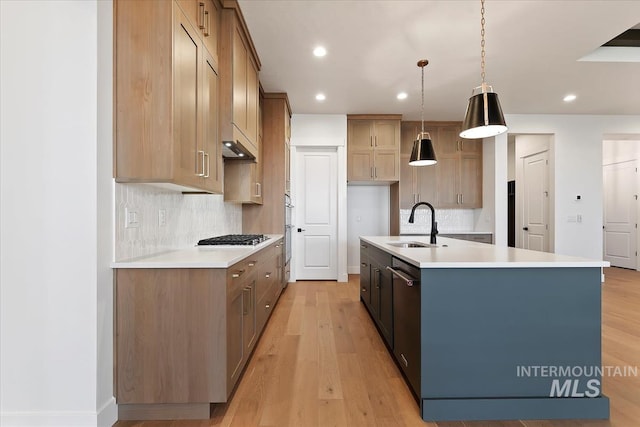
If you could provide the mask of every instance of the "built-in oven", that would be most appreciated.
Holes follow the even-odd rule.
[[[287,194],[284,195],[285,201],[284,205],[285,213],[284,236],[285,256],[284,271],[285,287],[288,282],[290,275],[291,245],[292,245],[292,231],[293,227],[292,220],[292,211],[294,206],[292,205],[290,196]]]

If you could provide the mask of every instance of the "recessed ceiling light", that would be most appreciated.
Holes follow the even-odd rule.
[[[322,57],[326,55],[327,53],[326,49],[320,45],[313,50],[313,54],[317,57]]]
[[[575,100],[577,97],[576,95],[572,94],[567,94],[563,99],[563,101],[567,102],[571,102]]]
[[[326,97],[324,94],[320,93],[318,94],[317,94],[315,98],[317,98],[315,99],[319,101],[323,101],[327,98]]]
[[[401,92],[397,94],[397,99],[399,100],[403,100],[407,98],[408,96],[406,92]]]

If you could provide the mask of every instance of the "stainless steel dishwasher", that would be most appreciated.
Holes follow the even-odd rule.
[[[393,306],[394,354],[417,400],[420,400],[421,356],[421,302],[420,279],[420,269],[400,259],[392,257],[392,267],[386,267],[393,275]]]

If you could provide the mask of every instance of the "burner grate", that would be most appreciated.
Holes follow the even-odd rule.
[[[256,245],[268,239],[265,235],[261,234],[229,234],[231,235],[226,235],[214,237],[209,238],[198,241],[198,245],[202,246],[203,245]]]

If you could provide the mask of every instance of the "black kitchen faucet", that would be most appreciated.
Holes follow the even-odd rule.
[[[412,208],[410,216],[408,222],[410,223],[414,223],[414,216],[416,208],[421,205],[425,205],[429,207],[431,211],[431,227],[430,240],[430,244],[436,244],[436,236],[438,233],[437,227],[437,223],[435,220],[435,212],[434,208],[430,203],[426,202],[420,202],[415,204]]]

